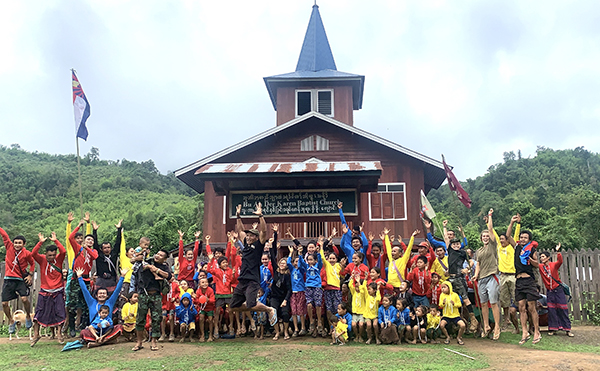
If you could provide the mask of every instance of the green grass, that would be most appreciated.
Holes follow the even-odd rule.
[[[350,345],[345,347],[297,343],[275,344],[271,342],[222,342],[206,345],[181,345],[181,355],[161,356],[160,352],[149,352],[149,346],[135,354],[131,352],[131,343],[90,350],[84,349],[62,353],[59,346],[50,342],[41,342],[32,349],[26,343],[4,344],[0,345],[0,370],[96,370],[101,369],[124,370],[304,370],[312,369],[341,370],[349,371],[390,369],[405,370],[435,370],[454,371],[480,369],[490,367],[481,355],[469,354],[479,359],[475,361],[444,351],[441,346],[376,346]]]
[[[533,337],[526,343],[522,347],[541,350],[588,353],[600,354],[600,347],[593,345],[587,344],[584,339],[576,337],[572,338],[566,337],[562,331],[559,335],[549,336],[544,332],[542,332],[542,340],[537,344],[532,344]],[[499,341],[504,343],[517,345],[521,339],[521,334],[513,334],[509,332],[503,332]]]

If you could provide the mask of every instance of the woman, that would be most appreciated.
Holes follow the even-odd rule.
[[[564,330],[569,338],[574,336],[571,330],[571,323],[568,314],[568,309],[566,296],[560,282],[560,277],[558,271],[563,262],[562,255],[559,251],[561,246],[560,242],[556,247],[557,253],[557,262],[550,262],[550,252],[540,252],[540,263],[539,268],[543,282],[547,290],[548,318],[548,335],[553,335],[555,331]]]
[[[93,323],[98,315],[99,309],[104,305],[109,306],[109,313],[112,314],[116,302],[120,295],[121,290],[127,270],[123,269],[121,271],[121,276],[114,291],[109,299],[108,292],[106,288],[98,288],[96,291],[96,299],[92,296],[83,282],[82,276],[85,270],[78,268],[75,272],[81,285],[83,294],[87,305],[89,309],[89,315],[90,323]],[[101,340],[97,340],[91,331],[87,328],[81,331],[81,338],[88,343],[88,348],[99,346],[108,343],[116,343],[117,339],[122,333],[122,325],[116,324],[109,333],[101,338]]]
[[[499,302],[500,290],[498,274],[498,265],[497,242],[494,233],[492,219],[493,209],[489,209],[487,220],[488,229],[483,231],[480,236],[484,246],[477,251],[477,263],[473,281],[477,281],[478,292],[481,305],[481,310],[483,321],[483,330],[482,337],[487,337],[491,330],[489,319],[488,301],[491,305],[494,321],[494,331],[493,340],[495,341],[499,339],[501,331],[500,326],[500,319]]]

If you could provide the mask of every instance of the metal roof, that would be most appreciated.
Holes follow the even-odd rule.
[[[271,163],[228,163],[206,164],[195,171],[194,175],[205,174],[215,174],[228,173],[232,174],[251,173],[288,173],[325,172],[338,172],[377,171],[381,171],[382,167],[379,161],[341,162],[318,162],[307,161],[303,162]]]
[[[315,3],[312,9],[311,15],[300,54],[296,68],[296,71],[318,71],[328,69],[337,70],[335,63],[320,14],[318,7]]]

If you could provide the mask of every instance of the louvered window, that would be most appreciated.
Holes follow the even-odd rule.
[[[325,115],[331,115],[332,113],[332,91],[318,91],[318,94],[317,111]]]
[[[329,149],[329,140],[325,138],[315,135],[316,149],[316,151],[328,151]]]
[[[309,90],[296,90],[296,118],[312,111],[315,111],[328,116],[334,116],[333,93],[332,89],[321,90],[317,89],[313,89]]]
[[[329,151],[329,140],[325,138],[316,135],[310,136],[301,141],[301,151]]]
[[[301,151],[313,151],[314,149],[314,141],[313,136],[309,136],[301,141]]]

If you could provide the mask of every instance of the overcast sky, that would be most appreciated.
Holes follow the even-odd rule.
[[[275,115],[262,77],[294,71],[311,12],[312,0],[197,1],[123,0],[81,1],[77,0],[0,1],[0,145],[20,144],[25,150],[64,154],[75,153],[75,130],[73,114],[70,68],[75,68],[91,106],[88,142],[80,141],[83,155],[93,146],[99,148],[102,159],[153,160],[162,173],[175,170],[274,126]],[[484,174],[489,166],[502,161],[503,152],[521,150],[524,156],[534,155],[537,146],[565,149],[583,146],[597,153],[600,149],[600,7],[599,1],[361,1],[319,0],[320,11],[338,70],[366,76],[363,109],[354,113],[356,126],[439,160],[443,152],[460,180]]]

